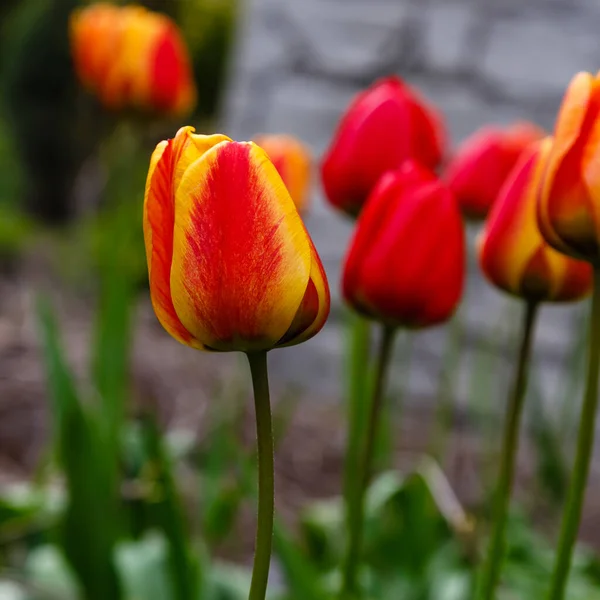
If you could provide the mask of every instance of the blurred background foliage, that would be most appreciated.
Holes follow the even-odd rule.
[[[146,121],[134,115],[107,114],[75,81],[68,45],[68,15],[80,3],[73,0],[4,0],[0,5],[0,268],[8,274],[31,247],[41,246],[55,271],[73,286],[98,292],[96,329],[90,346],[91,364],[83,377],[69,366],[57,318],[48,298],[40,302],[37,313],[51,402],[51,451],[29,482],[8,486],[0,494],[0,599],[5,600],[44,600],[53,599],[235,600],[246,598],[249,583],[247,543],[241,542],[255,494],[255,460],[253,450],[242,442],[247,388],[232,380],[212,397],[215,408],[206,415],[207,431],[201,442],[179,430],[160,435],[151,392],[135,400],[129,376],[135,292],[146,285],[146,267],[141,228],[141,204],[149,154],[158,140],[170,135],[182,123]],[[385,470],[369,488],[365,559],[359,579],[371,600],[463,600],[470,596],[486,533],[489,489],[470,515],[462,508],[434,461],[443,461],[456,416],[444,393],[455,388],[456,361],[461,332],[454,328],[442,366],[435,443],[429,444],[432,457],[404,476]],[[532,504],[514,511],[511,520],[502,600],[529,600],[543,597],[553,560],[552,533],[568,480],[565,464],[571,450],[576,394],[584,357],[582,352],[586,323],[582,320],[570,352],[569,376],[556,393],[564,415],[546,415],[534,377],[528,399],[536,471]],[[344,538],[343,499],[335,497],[306,505],[297,521],[281,517],[276,526],[272,600],[327,600],[338,586]],[[200,131],[211,131],[218,117],[242,0],[147,0],[146,6],[170,14],[180,24],[191,51],[200,101],[189,120]],[[501,360],[482,342],[476,347],[469,397],[473,400],[471,426],[487,433],[489,461],[480,475],[484,483],[494,469],[497,424],[487,421],[477,401],[506,381]],[[600,564],[596,555],[581,548],[574,566],[569,599],[600,600]],[[388,470],[394,463],[390,415],[389,429],[381,434],[378,463]],[[291,410],[282,402],[276,413],[278,439],[284,437]],[[511,332],[499,331],[511,345]]]
[[[68,225],[77,214],[96,217],[101,208],[98,224],[85,219],[83,239],[89,240],[91,253],[99,260],[98,236],[93,232],[95,228],[104,229],[107,221],[122,222],[130,217],[129,228],[138,231],[140,199],[149,153],[157,141],[170,134],[179,123],[146,121],[132,115],[136,135],[128,137],[117,127],[123,115],[106,113],[91,96],[82,91],[76,80],[70,56],[68,22],[71,11],[84,4],[76,0],[26,0],[18,2],[3,2],[0,12],[0,204],[10,215],[17,228],[0,226],[0,248],[19,247],[27,216],[47,225]],[[238,0],[150,0],[144,5],[171,15],[180,25],[191,52],[199,99],[195,112],[188,119],[199,131],[210,130],[219,111],[238,11]],[[113,173],[112,165],[122,166],[120,172]],[[132,137],[136,137],[137,146],[132,148]],[[129,255],[139,245],[129,247]],[[120,186],[127,179],[129,186]],[[123,152],[128,154],[124,164]]]

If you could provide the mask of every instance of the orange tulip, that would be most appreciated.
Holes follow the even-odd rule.
[[[251,142],[235,142],[223,135],[195,135],[192,127],[183,127],[172,140],[161,142],[153,153],[146,185],[144,208],[144,233],[148,263],[151,299],[158,319],[167,331],[180,342],[199,349],[222,351],[256,351],[297,344],[315,335],[322,327],[329,313],[330,301],[328,285],[319,257],[279,174],[262,149]]]
[[[483,127],[461,145],[445,170],[445,178],[454,194],[463,213],[466,217],[474,219],[483,219],[489,212],[504,182],[524,150],[533,142],[542,138],[545,132],[531,123],[516,123],[504,129],[494,126]]]
[[[256,144],[263,148],[278,171],[286,186],[299,212],[303,212],[307,209],[309,201],[309,192],[312,162],[312,157],[308,148],[301,142],[292,136],[286,135],[260,135],[255,140]]]
[[[538,205],[538,220],[541,233],[551,245],[561,252],[599,264],[600,260],[600,171],[598,160],[600,149],[600,76],[595,77],[588,73],[579,73],[572,81],[563,100],[557,119],[552,147],[540,189]]]
[[[539,185],[551,146],[551,139],[547,138],[542,142],[535,143],[526,150],[506,181],[500,192],[480,238],[479,257],[482,270],[492,283],[505,291],[532,301],[565,301],[580,299],[590,291],[592,280],[591,266],[583,261],[571,259],[556,251],[547,244],[538,229],[536,218],[536,202]]]
[[[180,115],[190,112],[195,104],[196,94],[188,52],[177,26],[165,15],[149,11],[140,6],[119,7],[103,3],[98,3],[74,12],[71,18],[70,27],[72,52],[76,71],[83,85],[98,96],[101,102],[110,109],[121,109],[131,107]]]

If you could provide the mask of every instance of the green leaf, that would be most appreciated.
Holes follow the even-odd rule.
[[[168,542],[169,571],[173,590],[172,597],[177,600],[188,600],[197,596],[200,583],[201,572],[199,560],[192,550],[188,527],[186,523],[181,501],[177,491],[171,464],[166,453],[160,433],[154,420],[147,416],[144,420],[144,436],[147,454],[154,477],[156,507],[158,511],[160,524]]]
[[[130,321],[132,301],[132,292],[131,285],[115,265],[119,258],[116,251],[102,273],[100,298],[96,321],[95,342],[93,350],[92,365],[93,380],[100,399],[98,415],[106,429],[108,445],[105,449],[108,460],[112,460],[116,464],[119,458],[124,417],[124,408],[128,385],[128,360],[131,332]]]
[[[208,600],[247,600],[251,582],[251,572],[243,568],[238,566],[220,562],[217,562],[212,565],[208,590],[206,594]],[[206,600],[204,596],[198,600]],[[271,594],[268,594],[267,598],[271,598]]]
[[[344,512],[343,498],[339,497],[329,499],[317,501],[312,503],[303,509],[300,515],[300,538],[309,560],[322,572],[326,572],[340,565],[345,547]]]
[[[38,308],[46,367],[53,407],[55,445],[59,461],[64,470],[69,494],[69,499],[61,529],[61,543],[65,554],[78,576],[89,600],[104,600],[109,597],[117,600],[121,597],[119,581],[114,567],[112,554],[118,531],[117,491],[114,474],[108,470],[103,453],[105,445],[104,431],[78,397],[73,378],[64,358],[54,317],[47,302],[40,301]]]
[[[54,595],[64,600],[74,600],[81,597],[81,591],[70,567],[59,548],[53,545],[43,545],[33,549],[28,554],[24,567],[27,581],[54,597]],[[40,594],[40,600],[44,597]]]
[[[149,532],[141,540],[133,542],[121,542],[116,549],[116,561],[128,600],[174,600],[176,596],[172,592],[172,588],[169,570],[169,549],[167,541],[163,535],[156,532]]]
[[[294,543],[282,524],[277,518],[274,525],[274,547],[275,553],[279,560],[287,583],[289,587],[289,600],[328,600],[330,597],[320,583],[319,573],[315,567]]]

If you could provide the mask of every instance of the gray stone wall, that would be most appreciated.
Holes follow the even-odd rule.
[[[248,0],[230,79],[224,118],[226,132],[236,139],[248,139],[260,132],[287,132],[306,140],[318,158],[327,145],[342,111],[356,92],[381,76],[396,72],[418,88],[443,111],[452,143],[457,143],[485,122],[507,123],[515,119],[530,119],[550,130],[563,92],[572,75],[579,70],[596,71],[600,65],[600,2],[588,0]],[[465,342],[456,369],[460,383],[455,390],[457,402],[484,410],[501,409],[509,374],[511,342],[505,331],[518,327],[520,304],[494,291],[482,279],[471,256],[469,284],[460,317],[466,324]],[[346,341],[340,324],[342,311],[339,293],[340,264],[353,225],[323,202],[319,181],[315,181],[314,206],[306,221],[325,264],[334,298],[333,317],[324,331],[312,341],[300,347],[272,354],[273,368],[278,378],[294,381],[319,397],[340,397],[341,348]],[[537,336],[537,384],[549,405],[560,411],[568,385],[565,366],[574,351],[571,340],[583,306],[545,307]],[[423,406],[436,400],[441,357],[444,353],[447,327],[417,334],[411,344],[411,369],[409,382],[400,364],[393,374],[395,389],[409,387],[411,401]],[[472,398],[474,371],[494,371],[486,398]],[[476,230],[469,229],[471,251]],[[403,350],[398,343],[398,362]]]

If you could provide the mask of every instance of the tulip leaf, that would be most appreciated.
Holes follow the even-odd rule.
[[[280,520],[276,519],[274,526],[274,547],[275,553],[278,558],[289,588],[289,600],[329,600],[330,596],[320,583],[319,574],[314,565],[308,560],[300,549],[294,543]]]
[[[168,560],[169,570],[173,591],[172,597],[176,600],[186,600],[197,597],[201,573],[198,557],[194,554],[191,544],[182,504],[177,491],[171,463],[165,450],[162,438],[153,418],[147,416],[144,420],[144,435],[146,450],[154,475],[156,488],[155,493],[160,525],[168,542]]]
[[[38,313],[43,339],[43,347],[51,398],[53,402],[54,432],[57,456],[65,472],[69,498],[61,529],[61,542],[64,553],[77,574],[89,600],[119,599],[121,595],[120,584],[114,567],[112,553],[118,533],[117,492],[113,475],[103,454],[106,440],[104,428],[100,427],[90,408],[81,401],[62,351],[56,322],[48,303],[40,300],[38,307]]]

